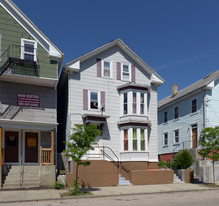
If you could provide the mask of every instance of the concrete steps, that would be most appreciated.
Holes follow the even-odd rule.
[[[38,175],[39,171],[38,170],[38,166],[22,166],[24,167],[18,166],[11,166],[8,170],[6,175],[5,173],[5,180],[3,186],[3,188],[11,188],[28,187],[39,187],[39,180]]]
[[[185,183],[186,182],[182,181],[181,180],[175,173],[174,176],[173,184],[181,183]]]
[[[119,186],[126,185],[127,186],[128,185],[132,185],[129,180],[126,180],[126,178],[122,177],[120,173],[119,176],[119,185],[118,183]]]

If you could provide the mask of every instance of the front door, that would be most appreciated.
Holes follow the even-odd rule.
[[[18,150],[19,140],[19,133],[15,131],[5,131],[5,162],[8,163],[18,163],[18,154],[19,148]]]
[[[38,161],[38,133],[30,132],[26,132],[25,135],[25,163],[37,163]]]
[[[192,128],[192,148],[197,148],[197,125],[193,125]]]

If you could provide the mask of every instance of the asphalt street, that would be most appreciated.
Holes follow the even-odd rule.
[[[208,190],[206,191],[196,191],[182,192],[160,193],[155,194],[135,195],[112,196],[110,197],[96,197],[90,198],[82,197],[70,199],[65,199],[42,201],[15,202],[13,203],[1,203],[0,206],[15,206],[13,205],[20,206],[27,206],[31,205],[38,206],[61,206],[59,205],[68,206],[123,206],[121,205],[130,206],[134,206],[132,205],[139,206],[156,206],[160,205],[165,206],[207,206],[207,205],[212,206],[219,206],[219,190]]]

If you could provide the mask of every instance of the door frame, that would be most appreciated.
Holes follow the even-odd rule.
[[[191,139],[190,137],[191,142],[190,147],[193,148],[198,148],[198,124],[196,123],[191,125],[190,124],[191,135]],[[192,136],[193,134],[192,129],[195,128],[196,128],[197,132],[196,143],[196,147],[193,147],[193,137]]]
[[[41,132],[38,130],[23,130],[22,133],[22,138],[23,136],[22,141],[23,139],[22,150],[24,155],[23,156],[23,164],[26,165],[39,165],[40,163],[40,153],[41,137]],[[25,136],[26,138],[25,133],[27,132],[38,133],[38,162],[32,162],[34,163],[29,162],[25,162],[25,139],[26,141]]]
[[[3,133],[2,137],[3,135],[2,141],[3,155],[3,159],[4,165],[20,165],[21,161],[21,154],[20,156],[21,152],[21,131],[20,129],[6,128],[2,128],[2,135]],[[14,132],[18,132],[18,162],[5,162],[5,132],[11,132],[9,131]]]

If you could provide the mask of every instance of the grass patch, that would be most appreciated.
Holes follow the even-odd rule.
[[[66,192],[61,194],[61,197],[72,196],[81,196],[90,195],[94,195],[90,192],[78,190],[77,191],[73,188],[70,189]]]

